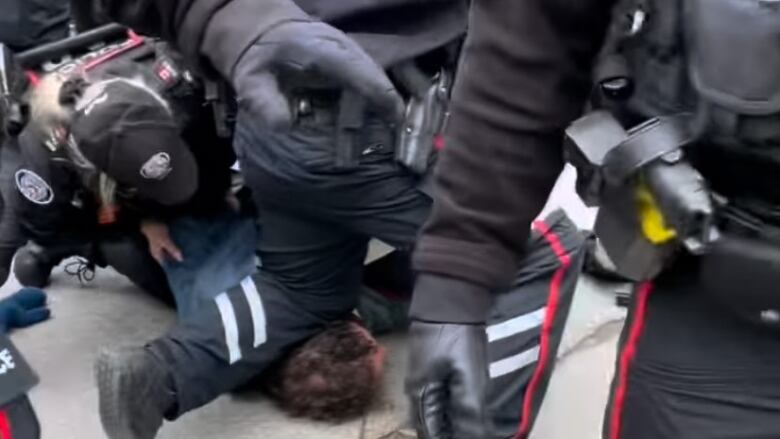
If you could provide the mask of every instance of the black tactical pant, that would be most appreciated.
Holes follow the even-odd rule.
[[[714,301],[698,281],[698,265],[694,259],[682,261],[652,284],[639,285],[634,295],[629,317],[622,334],[611,400],[605,419],[604,439],[772,439],[780,437],[780,335],[753,326],[742,321],[731,311]]]

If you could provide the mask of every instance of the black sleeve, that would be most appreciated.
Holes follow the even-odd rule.
[[[209,64],[225,77],[230,78],[233,68],[241,55],[262,33],[284,21],[310,19],[292,0],[72,0],[81,11],[88,9],[94,17],[105,17],[125,25],[143,34],[160,37],[177,45],[179,50],[193,63],[198,65]],[[88,8],[83,7],[85,2],[89,3]]]
[[[3,181],[3,190],[1,191],[3,198],[3,210],[0,216],[0,273],[7,276],[14,255],[18,249],[26,244],[27,238],[23,232],[19,218],[17,207],[19,199],[18,194],[14,191],[4,190],[7,186],[5,178]],[[0,284],[4,283],[4,279],[0,278]]]
[[[516,269],[533,220],[543,207],[563,165],[562,130],[582,111],[591,86],[590,75],[593,62],[602,43],[610,18],[613,0],[480,0],[473,2],[468,35],[454,93],[445,146],[437,166],[434,210],[421,238],[415,257],[416,268],[427,276],[428,290],[434,290],[435,278],[450,278],[471,286],[473,296],[508,286]]]
[[[68,0],[5,0],[0,3],[0,41],[10,47],[15,51],[23,51],[39,45],[59,40],[68,37],[69,21]]]
[[[27,238],[22,229],[19,214],[20,195],[16,189],[14,179],[14,172],[19,162],[18,151],[6,144],[0,152],[0,196],[2,196],[2,213],[0,213],[0,286],[4,283],[8,276],[13,258],[16,250],[26,244]]]

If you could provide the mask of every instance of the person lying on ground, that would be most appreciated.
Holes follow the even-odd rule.
[[[293,414],[333,420],[338,414],[356,416],[371,408],[368,403],[357,413],[355,401],[369,401],[380,393],[379,368],[381,350],[364,329],[356,329],[351,321],[355,306],[339,314],[317,309],[310,303],[272,289],[261,289],[263,272],[259,272],[242,280],[234,287],[200,301],[193,314],[183,317],[165,334],[139,347],[102,350],[95,364],[101,421],[109,438],[149,439],[155,437],[165,419],[170,421],[211,401],[212,396],[234,391],[261,378],[284,407]],[[484,365],[491,380],[491,412],[504,437],[509,436],[523,424],[531,425],[540,405],[555,359],[555,351],[560,340],[582,261],[584,236],[563,213],[558,211],[535,224],[523,269],[519,272],[513,289],[502,295],[493,310],[487,332],[490,342]],[[304,340],[290,348],[285,341],[292,336]],[[445,409],[432,403],[427,409],[438,410]],[[330,405],[342,408],[331,411],[322,408]],[[354,382],[344,381],[345,375],[357,378]]]

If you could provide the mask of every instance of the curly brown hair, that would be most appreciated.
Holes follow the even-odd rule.
[[[332,324],[324,331],[312,338],[296,349],[269,372],[264,380],[269,393],[286,412],[295,417],[307,417],[319,420],[338,421],[362,415],[369,407],[373,397],[377,394],[380,381],[372,367],[372,355],[378,347],[375,341],[361,333],[361,328],[354,322],[345,321]]]

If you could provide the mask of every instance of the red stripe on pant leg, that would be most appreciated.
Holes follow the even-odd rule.
[[[7,415],[6,411],[0,411],[0,439],[12,439],[10,422]]]
[[[636,313],[633,318],[633,324],[630,329],[629,338],[620,355],[618,375],[618,385],[615,392],[610,422],[610,439],[619,439],[622,425],[622,418],[624,406],[628,388],[628,377],[629,369],[636,354],[636,350],[645,324],[648,298],[652,290],[652,282],[645,282],[639,288],[636,309]]]
[[[40,79],[37,74],[31,71],[25,71],[26,75],[29,81],[33,87],[36,87],[40,83]]]
[[[560,288],[571,263],[570,257],[557,234],[555,234],[547,224],[542,221],[535,221],[532,226],[543,235],[558,259],[561,265],[555,272],[551,281],[547,303],[547,309],[542,327],[540,345],[539,361],[525,393],[521,416],[521,423],[516,438],[520,439],[528,434],[531,424],[531,414],[533,406],[533,398],[539,386],[544,373],[547,369],[550,361],[550,336],[560,303]]]

